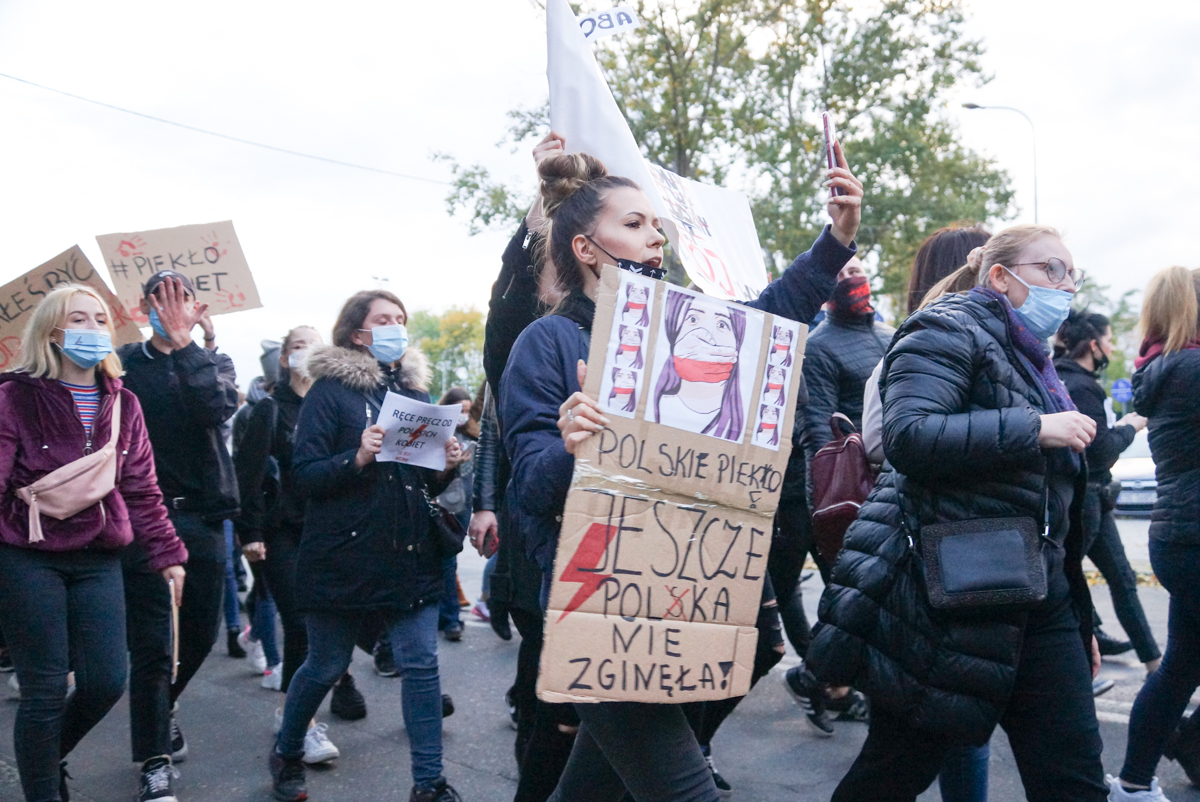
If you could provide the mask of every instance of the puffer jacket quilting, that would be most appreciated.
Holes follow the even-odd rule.
[[[1152,514],[1149,533],[1151,539],[1184,544],[1200,544],[1200,445],[1197,441],[1200,430],[1200,397],[1196,394],[1200,383],[1200,349],[1188,349],[1154,358],[1133,374],[1134,407],[1139,414],[1148,418],[1148,436],[1157,476],[1157,499]]]

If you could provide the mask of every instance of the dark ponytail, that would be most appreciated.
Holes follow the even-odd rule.
[[[1057,333],[1058,348],[1062,354],[1072,359],[1078,359],[1090,352],[1091,342],[1101,340],[1110,327],[1110,319],[1102,314],[1072,309]]]

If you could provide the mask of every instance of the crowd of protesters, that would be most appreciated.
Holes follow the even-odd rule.
[[[540,195],[505,250],[487,314],[481,387],[449,389],[439,403],[462,406],[442,471],[378,459],[385,435],[377,420],[388,392],[429,403],[430,365],[408,338],[405,304],[387,290],[360,291],[343,304],[329,341],[305,324],[264,345],[263,373],[240,398],[233,367],[189,278],[168,269],[148,278],[142,302],[150,339],[114,350],[111,312],[95,290],[71,284],[50,292],[29,318],[17,367],[0,376],[0,669],[14,669],[20,696],[13,741],[26,802],[67,802],[67,756],[129,688],[131,757],[140,768],[138,802],[175,802],[176,765],[188,758],[186,689],[225,629],[228,654],[254,662],[265,688],[282,693],[266,770],[276,800],[309,799],[307,768],[340,757],[316,711],[328,695],[335,717],[361,720],[368,706],[349,671],[356,646],[371,654],[378,674],[397,677],[411,763],[411,802],[462,800],[444,776],[442,722],[454,709],[439,680],[438,640],[464,637],[455,532],[488,558],[481,597],[471,612],[507,641],[520,635],[515,672],[503,695],[511,713],[519,778],[514,802],[713,802],[734,790],[716,768],[712,738],[741,698],[681,704],[541,702],[536,692],[550,577],[576,451],[605,425],[600,403],[583,392],[601,267],[614,264],[662,274],[665,243],[653,205],[639,187],[551,133],[534,149]],[[1115,347],[1109,319],[1071,304],[1085,277],[1056,229],[1028,224],[991,233],[974,224],[935,231],[917,252],[898,329],[882,323],[856,242],[864,195],[839,146],[826,179],[830,225],[748,306],[808,325],[791,452],[776,515],[758,619],[752,686],[782,660],[787,640],[802,660],[781,677],[815,734],[831,736],[837,722],[867,722],[867,738],[833,800],[914,800],[937,780],[946,802],[987,800],[989,743],[997,724],[1006,731],[1029,800],[1165,800],[1153,772],[1164,754],[1200,781],[1200,721],[1182,717],[1200,678],[1200,585],[1191,584],[1200,555],[1200,272],[1168,267],[1147,286],[1133,383],[1135,412],[1116,419],[1100,380]],[[1165,655],[1152,635],[1114,519],[1113,463],[1146,427],[1158,472],[1158,498],[1150,528],[1150,562],[1171,599]],[[861,435],[863,468],[878,478],[837,548],[817,541],[813,464],[848,432]],[[1094,700],[1100,656],[1134,650],[1148,677],[1132,710],[1126,762],[1117,777],[1105,776]],[[1102,631],[1082,569],[1085,554],[1106,579],[1126,641]],[[825,582],[818,623],[811,627],[800,599],[810,558]],[[251,583],[243,628],[238,589]],[[944,545],[965,533],[972,549]]]

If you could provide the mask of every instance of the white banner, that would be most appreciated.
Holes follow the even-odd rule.
[[[624,33],[640,27],[640,20],[634,10],[628,6],[618,6],[608,10],[585,15],[578,18],[579,26],[587,40],[591,42],[616,34]]]
[[[383,448],[375,459],[380,462],[397,462],[415,465],[440,471],[446,469],[445,445],[454,434],[462,408],[460,404],[442,406],[423,403],[388,390],[376,423],[385,430]]]
[[[643,157],[590,48],[581,21],[577,20],[566,0],[547,0],[548,73],[552,129],[565,136],[568,152],[586,152],[602,160],[611,174],[628,177],[637,182],[653,203],[667,234],[690,279],[707,294],[731,300],[750,300],[758,296],[769,281],[747,198],[742,193],[686,179],[651,163]]]

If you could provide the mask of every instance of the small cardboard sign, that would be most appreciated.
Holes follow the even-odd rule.
[[[599,401],[610,423],[580,447],[564,512],[550,595],[538,696],[550,702],[631,701],[673,703],[738,696],[748,692],[757,640],[757,620],[775,510],[788,460],[805,327],[792,321],[607,267],[602,272],[584,391]]]
[[[132,342],[140,342],[142,338],[126,309],[105,283],[80,248],[76,245],[36,268],[0,288],[0,371],[9,370],[18,358],[22,336],[30,315],[44,296],[59,285],[72,283],[86,285],[98,291],[110,308],[115,335],[114,347]]]
[[[121,233],[96,236],[117,294],[140,326],[149,325],[148,317],[140,312],[143,285],[155,272],[173,270],[189,277],[195,287],[198,301],[209,305],[208,314],[213,316],[262,307],[257,289],[231,221],[131,233]]]
[[[454,434],[462,409],[461,404],[443,405],[426,404],[388,390],[380,410],[377,422],[385,431],[382,450],[375,460],[382,462],[397,462],[415,465],[440,471],[446,468],[445,445]]]

